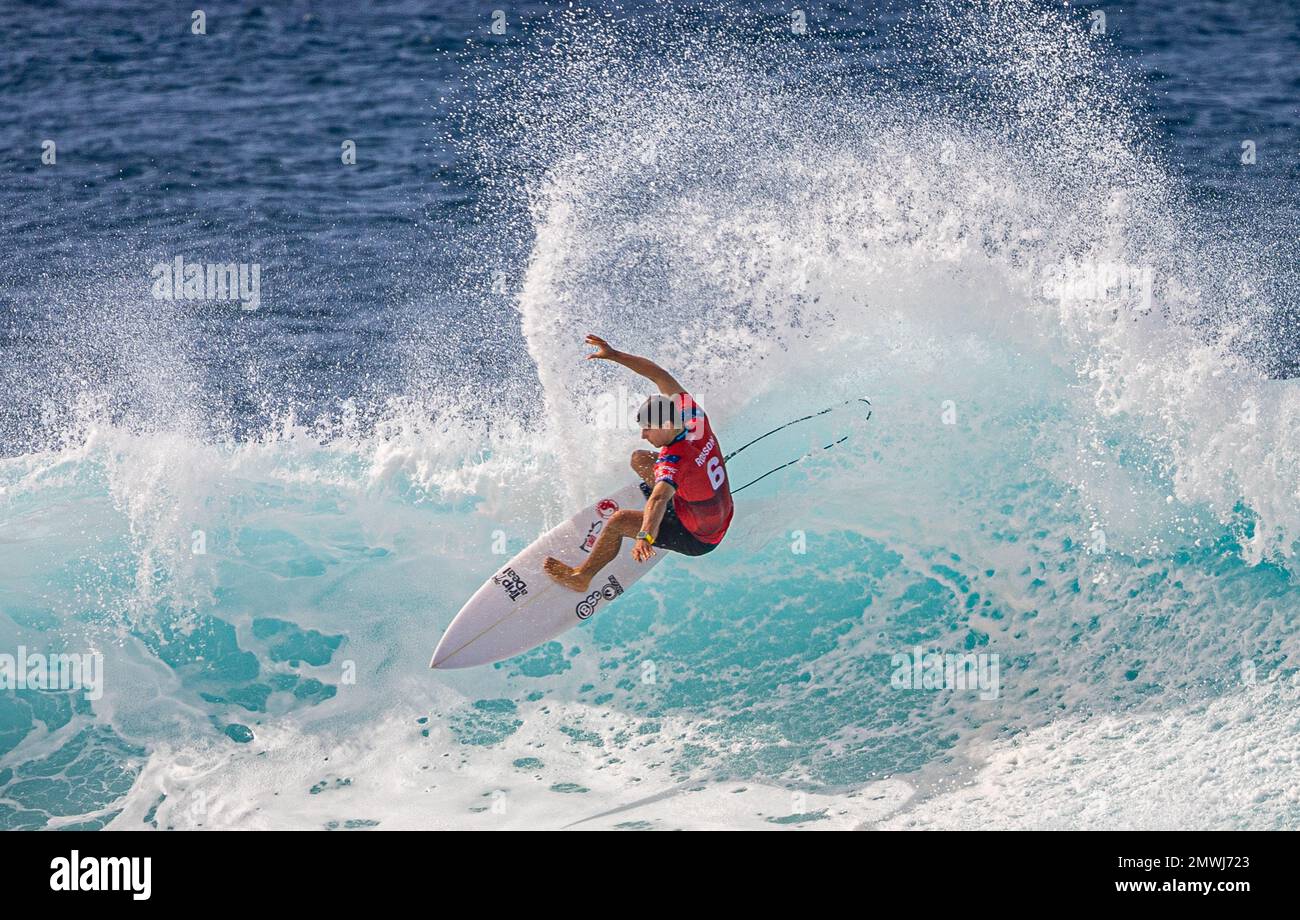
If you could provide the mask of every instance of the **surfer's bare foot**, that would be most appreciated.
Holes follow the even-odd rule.
[[[553,557],[546,557],[543,567],[547,574],[560,584],[576,592],[585,592],[590,585],[591,577],[580,574],[577,569],[568,566]]]

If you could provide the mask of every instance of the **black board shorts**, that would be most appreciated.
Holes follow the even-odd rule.
[[[702,556],[714,550],[719,544],[711,544],[700,540],[686,529],[674,512],[671,501],[660,524],[658,534],[653,546],[658,549],[663,549],[690,556]]]

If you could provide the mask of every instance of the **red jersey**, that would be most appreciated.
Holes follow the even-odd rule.
[[[731,522],[734,510],[721,447],[706,416],[688,393],[676,397],[687,429],[675,441],[661,448],[654,469],[656,482],[668,482],[674,486],[673,511],[686,529],[701,542],[716,544],[721,542]]]

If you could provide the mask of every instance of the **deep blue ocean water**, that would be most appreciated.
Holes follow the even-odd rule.
[[[99,653],[103,695],[30,688],[0,691],[0,827],[559,827],[619,808],[582,826],[1294,827],[1300,803],[1291,739],[1300,482],[1296,232],[1300,194],[1300,10],[1285,2],[911,3],[773,5],[224,3],[195,35],[189,12],[148,2],[0,2],[0,221],[0,652]],[[623,475],[633,433],[584,428],[589,397],[638,382],[580,361],[588,330],[669,364],[702,399],[727,447],[823,404],[869,393],[877,414],[852,443],[748,492],[726,546],[706,561],[669,560],[608,614],[519,660],[470,673],[430,674],[424,665],[443,627],[494,567],[500,538],[512,552]],[[999,695],[893,687],[894,656],[914,650],[999,656]],[[175,261],[259,265],[260,301],[159,299],[152,268]],[[1122,280],[1117,294],[1059,296],[1058,269]],[[780,440],[746,454],[745,480],[805,446]]]

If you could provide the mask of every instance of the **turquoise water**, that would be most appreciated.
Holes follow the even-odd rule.
[[[1279,782],[1278,795],[1230,811],[1193,799],[1155,822],[1284,827],[1295,815],[1285,776],[1256,776],[1270,750],[1255,737],[1262,725],[1289,726],[1288,659],[1296,587],[1286,566],[1243,560],[1239,526],[1162,498],[1166,483],[1136,456],[1115,461],[1107,475],[1129,477],[1124,498],[1144,513],[1110,531],[1105,553],[1090,551],[1090,508],[1056,473],[1054,402],[1013,412],[1017,442],[980,439],[974,420],[949,432],[920,415],[939,392],[877,392],[877,414],[842,455],[827,452],[742,494],[734,533],[708,560],[671,559],[608,613],[519,658],[477,671],[429,674],[426,660],[442,628],[490,569],[493,532],[505,528],[512,554],[567,504],[563,490],[547,495],[548,465],[526,455],[515,477],[481,469],[452,488],[421,480],[423,439],[412,439],[400,465],[370,457],[398,449],[393,440],[322,445],[303,434],[240,449],[190,443],[182,462],[161,462],[135,436],[110,430],[87,434],[85,455],[6,461],[6,544],[24,550],[4,557],[9,639],[32,648],[101,650],[105,696],[27,691],[3,696],[6,826],[561,826],[668,789],[682,792],[638,808],[638,819],[657,827],[706,824],[714,806],[697,798],[738,794],[746,806],[724,823],[888,821],[927,790],[977,778],[981,756],[1076,720],[1086,726],[1129,720],[1106,737],[1128,741],[1109,766],[1088,763],[1092,747],[1021,766],[1025,783],[1080,782],[1077,769],[1138,772],[1151,724],[1187,719],[1187,751],[1163,750],[1149,768],[1157,777],[1181,756],[1198,759],[1208,726],[1192,721],[1198,709],[1262,692],[1243,716],[1213,719],[1215,730],[1254,748],[1251,773],[1223,776],[1208,789],[1229,800]],[[892,656],[919,646],[930,652],[997,653],[1001,666],[997,700],[962,691],[899,691],[891,686]],[[761,443],[732,465],[736,479],[786,455],[796,445]],[[1094,820],[1151,824],[1137,791]],[[134,518],[128,493],[183,512]],[[540,506],[513,502],[514,483],[536,465],[527,495],[546,497]],[[741,416],[720,419],[723,432],[761,431]],[[207,554],[191,553],[196,524],[206,524]],[[1025,823],[1055,825],[1067,816],[1030,812]],[[480,498],[470,506],[445,498],[451,490]],[[987,365],[968,365],[997,387]]]
[[[1194,79],[1215,47],[1181,47],[1137,14],[1107,42],[1088,38],[1086,15],[1011,2],[985,17],[960,4],[852,15],[806,46],[745,15],[689,16],[662,30],[634,17],[529,14],[539,36],[461,46],[476,23],[396,5],[364,29],[341,11],[310,19],[244,10],[221,41],[267,42],[315,66],[351,35],[355,81],[314,78],[338,120],[393,41],[400,74],[437,73],[423,95],[386,79],[375,104],[383,161],[365,180],[324,192],[309,158],[281,178],[298,201],[335,203],[301,213],[253,198],[265,250],[239,235],[241,169],[224,161],[213,202],[145,246],[199,253],[203,238],[267,260],[266,308],[243,319],[148,300],[121,249],[74,234],[85,202],[51,184],[66,237],[111,262],[45,279],[40,247],[21,251],[4,332],[15,399],[0,427],[0,653],[98,654],[103,691],[26,689],[0,691],[0,828],[756,827],[1295,827],[1300,810],[1294,767],[1300,387],[1285,373],[1294,258],[1274,231],[1292,219],[1294,193],[1271,165],[1234,186],[1235,141],[1187,128]],[[660,359],[699,397],[728,451],[785,420],[866,394],[875,413],[865,426],[836,416],[755,445],[729,467],[739,483],[846,432],[850,439],[740,494],[732,533],[707,559],[671,558],[592,620],[517,659],[470,671],[429,672],[430,652],[458,608],[502,562],[597,494],[624,483],[636,433],[591,424],[598,398],[636,393],[631,376],[583,359],[586,331]],[[899,686],[899,659],[915,654],[996,659],[997,687]],[[1050,284],[1059,265],[1148,269],[1151,296],[1061,297]],[[427,199],[393,190],[426,187],[403,142],[427,130],[441,186]],[[120,61],[94,64],[135,93],[138,35],[125,31]],[[1153,91],[1146,46],[1164,73],[1184,74],[1168,99]],[[1234,46],[1256,40],[1268,17],[1223,28]],[[164,193],[149,168],[124,180]],[[59,54],[55,28],[28,38]]]

